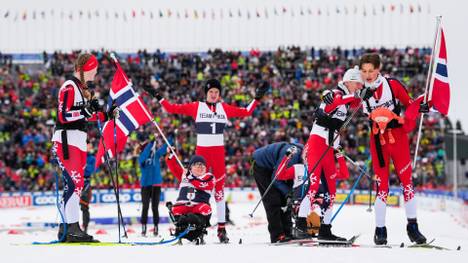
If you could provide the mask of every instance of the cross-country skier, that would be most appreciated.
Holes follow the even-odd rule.
[[[413,102],[402,83],[396,79],[383,77],[380,73],[381,65],[380,56],[375,53],[369,53],[362,56],[360,62],[360,68],[362,76],[368,89],[364,98],[363,108],[364,112],[370,116],[375,116],[378,118],[370,118],[372,128],[379,119],[375,111],[376,109],[382,112],[382,109],[389,111],[395,116],[395,119],[390,121],[382,131],[370,136],[370,148],[374,172],[375,173],[378,186],[378,191],[375,203],[376,229],[375,228],[374,242],[379,245],[387,243],[387,231],[385,222],[386,208],[386,204],[389,187],[389,161],[392,159],[397,174],[400,180],[405,202],[405,209],[407,220],[407,233],[411,241],[420,244],[426,242],[426,238],[421,234],[418,228],[416,209],[416,204],[411,176],[412,174],[412,167],[410,158],[409,141],[407,133],[403,121],[399,121],[402,108],[402,106],[408,107]],[[418,111],[423,112],[427,112],[429,107],[423,103]],[[388,115],[388,113],[381,113]]]
[[[179,194],[176,203],[172,206],[171,211],[175,218],[176,230],[176,235],[178,235],[186,229],[189,225],[195,227],[184,237],[191,241],[197,240],[203,244],[203,235],[206,234],[206,229],[210,224],[210,219],[212,211],[209,201],[213,190],[215,186],[215,179],[213,175],[207,171],[206,161],[202,156],[198,155],[191,156],[187,170],[180,166],[173,154],[168,150],[169,154],[166,158],[166,162],[170,170],[179,181]]]
[[[334,149],[339,148],[340,137],[333,141],[344,122],[348,114],[349,108],[358,108],[360,99],[357,92],[362,88],[363,84],[359,69],[356,67],[346,71],[343,78],[335,89],[325,91],[322,97],[323,101],[320,105],[315,114],[315,120],[307,143],[303,150],[307,165],[308,173],[310,173],[309,183],[309,188],[307,196],[313,206],[316,201],[316,196],[319,189],[322,173],[329,193],[325,193],[324,200],[328,204],[323,213],[323,218],[318,235],[319,239],[344,241],[346,239],[334,235],[331,231],[331,219],[333,211],[333,207],[336,191],[336,161],[334,153]],[[329,144],[332,149],[327,149]]]
[[[52,153],[56,158],[64,179],[64,192],[60,210],[64,217],[65,223],[60,224],[58,236],[59,240],[70,242],[86,242],[93,241],[93,237],[82,231],[78,223],[79,219],[80,211],[79,203],[84,184],[84,169],[86,165],[87,137],[87,132],[86,125],[88,121],[94,121],[99,120],[103,122],[109,117],[106,113],[100,112],[101,108],[97,99],[92,97],[90,89],[97,72],[98,62],[95,56],[90,54],[85,53],[78,56],[75,65],[74,74],[63,83],[59,91],[57,120],[55,130],[52,139],[53,144]],[[64,234],[65,239],[61,239]]]
[[[259,101],[265,94],[269,88],[269,83],[265,81],[258,86],[256,90],[255,99],[245,108],[238,107],[230,105],[221,101],[221,94],[222,88],[220,82],[215,79],[210,79],[205,84],[204,90],[206,95],[206,102],[199,101],[185,104],[172,104],[161,96],[157,90],[147,87],[146,91],[158,99],[165,110],[170,113],[186,115],[192,117],[195,121],[195,127],[197,135],[197,139],[196,154],[204,157],[207,165],[207,169],[211,171],[216,178],[215,193],[215,199],[217,206],[218,232],[218,237],[221,243],[226,243],[229,241],[225,227],[225,217],[226,205],[224,196],[225,164],[224,129],[230,118],[250,116],[253,112]]]

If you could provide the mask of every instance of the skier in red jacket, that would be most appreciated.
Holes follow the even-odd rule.
[[[225,213],[226,209],[226,205],[224,197],[225,165],[224,129],[230,118],[251,116],[259,101],[269,89],[269,83],[265,81],[256,89],[256,95],[254,100],[245,108],[234,106],[221,101],[221,94],[222,88],[220,82],[215,79],[210,79],[205,84],[204,90],[206,95],[206,102],[198,101],[185,104],[172,104],[161,96],[156,89],[146,88],[147,92],[158,99],[165,110],[170,113],[185,115],[192,117],[195,121],[195,127],[197,135],[197,139],[196,154],[205,157],[207,169],[211,171],[216,179],[215,190],[215,199],[217,206],[218,232],[218,237],[221,243],[228,243],[228,239],[225,227],[226,218]]]

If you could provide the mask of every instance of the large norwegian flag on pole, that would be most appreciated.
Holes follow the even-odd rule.
[[[138,94],[134,91],[130,82],[117,61],[116,66],[117,70],[114,76],[111,87],[110,96],[120,110],[120,115],[118,119],[108,121],[104,124],[102,132],[102,137],[104,140],[104,145],[102,140],[99,143],[98,150],[96,156],[96,167],[97,167],[104,162],[104,146],[108,153],[109,157],[112,158],[115,156],[115,148],[119,152],[123,151],[126,142],[128,137],[129,133],[141,126],[152,120],[152,116],[148,111],[146,106]],[[114,144],[114,125],[116,128],[116,140],[117,145]]]
[[[431,79],[428,95],[427,101],[432,101],[433,106],[435,110],[446,116],[448,113],[450,101],[450,90],[448,77],[447,62],[447,56],[445,40],[444,33],[442,26],[439,26],[439,40],[435,49],[436,53],[434,62],[434,66]]]
[[[429,83],[429,85],[426,84],[426,90],[424,94],[415,100],[405,111],[405,116],[410,116],[411,119],[415,119],[418,115],[419,107],[420,102],[429,102],[435,110],[446,116],[448,113],[450,101],[450,93],[447,69],[447,58],[445,38],[443,29],[441,25],[442,16],[437,16],[436,35],[434,39],[434,43],[431,56],[431,62],[428,71],[428,75],[426,83]],[[416,171],[417,159],[420,140],[423,122],[424,112],[421,115],[414,154],[413,165],[413,172]],[[417,176],[415,173],[413,176]]]

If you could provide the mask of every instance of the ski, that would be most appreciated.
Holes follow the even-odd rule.
[[[185,231],[174,237],[165,241],[163,237],[160,241],[152,242],[115,242],[60,242],[56,241],[48,242],[33,242],[32,245],[38,245],[45,246],[49,245],[58,246],[151,246],[162,245],[180,241],[184,236],[191,230],[189,226]]]
[[[390,249],[395,248],[404,248],[404,243],[400,243],[402,244],[387,244],[383,245],[367,244],[353,244],[352,247],[359,248],[377,248],[375,249],[382,248]]]
[[[422,244],[413,244],[406,247],[411,248],[424,248],[429,249],[446,250],[451,250],[451,249],[437,245],[434,245],[435,238],[430,241],[426,243]],[[460,250],[460,246],[456,249],[459,250]]]
[[[167,240],[161,239],[160,241],[152,242],[98,242],[58,242],[52,243],[54,242],[44,243],[32,243],[32,245],[47,246],[150,246],[161,245],[171,243],[176,241],[180,239],[176,238],[177,237]]]
[[[360,235],[354,235],[349,239],[345,241],[329,240],[317,239],[316,243],[311,243],[301,244],[304,246],[311,246],[330,247],[338,247],[336,246],[343,247],[351,247]]]
[[[131,246],[132,244],[128,242],[120,242],[122,243],[114,242],[58,242],[54,243],[48,242],[50,243],[45,243],[37,244],[39,243],[34,243],[31,245],[42,246]],[[21,244],[16,244],[19,245],[23,245]]]
[[[299,245],[308,243],[312,243],[317,242],[317,239],[311,238],[307,238],[303,239],[293,239],[288,241],[275,243],[270,244],[270,245],[275,246],[295,245]]]
[[[353,245],[356,240],[359,236],[360,235],[355,235],[349,239],[345,241],[327,240],[320,239],[316,238],[300,239],[294,239],[286,242],[278,243],[271,244],[271,245],[276,246],[295,245],[304,246],[325,246],[323,247],[332,246],[342,246],[349,247]]]
[[[343,247],[366,248],[384,248],[388,249],[397,248],[421,248],[443,250],[452,250],[452,249],[445,247],[433,244],[435,242],[435,238],[426,243],[422,244],[417,244],[405,245],[404,242],[397,244],[374,245],[368,244],[355,244],[355,242],[360,235],[356,235],[345,241],[326,240],[322,240],[317,238],[295,239],[284,242],[269,244],[275,246],[300,246],[323,247]],[[456,250],[461,250],[461,246],[457,246]]]
[[[409,248],[413,248],[420,247],[424,245],[431,245],[435,240],[435,238],[433,239],[428,242],[421,244],[413,244],[408,246]]]
[[[428,249],[447,250],[452,250],[452,249],[445,247],[433,244],[435,240],[436,239],[433,239],[428,242],[423,244],[414,244],[408,245],[406,246],[404,242],[403,242],[399,244],[393,244],[377,245],[357,244],[353,244],[353,247],[362,248],[413,248],[424,248]],[[459,246],[454,250],[461,250],[461,246]]]

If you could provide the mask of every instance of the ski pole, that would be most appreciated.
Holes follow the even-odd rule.
[[[263,194],[260,199],[257,203],[252,212],[248,215],[252,218],[253,218],[253,215],[256,210],[261,202],[262,202],[266,195],[272,187],[276,181],[278,176],[286,166],[288,162],[295,153],[295,151],[288,156],[286,156],[286,158],[282,163],[282,164],[277,170],[274,177],[269,185]]]
[[[359,104],[354,110],[351,114],[345,121],[341,127],[336,134],[331,142],[329,140],[327,148],[325,149],[323,153],[318,160],[314,165],[310,171],[308,171],[308,174],[306,180],[301,184],[305,184],[309,179],[312,173],[313,173],[327,153],[341,133],[344,129],[349,124],[351,120],[360,108],[362,104],[362,97]]]
[[[119,173],[118,171],[119,165],[119,161],[117,149],[117,132],[115,123],[115,116],[113,116],[114,123],[113,136],[114,141],[115,161],[115,166],[116,182],[117,194],[116,199],[119,203],[120,197],[119,177]],[[118,231],[119,237],[121,236],[120,231],[120,226],[121,224],[124,230],[124,236],[122,237],[128,238],[127,232],[125,231],[125,227],[123,221],[123,217],[118,217],[118,223],[119,229]]]
[[[341,154],[352,164],[356,167],[357,167],[359,171],[364,172],[367,177],[371,178],[371,177],[366,170],[364,170],[361,166],[348,156],[342,151],[341,150]]]
[[[104,156],[105,162],[110,174],[111,181],[116,199],[118,212],[118,216],[120,220],[117,220],[122,222],[122,227],[124,231],[124,236],[126,237],[128,236],[126,230],[125,225],[122,214],[118,194],[116,187],[116,183],[112,174],[112,168],[109,162],[110,157],[109,157],[106,145],[105,144],[104,138],[102,134],[101,123],[98,117],[97,121],[100,138],[102,141],[104,152]],[[119,226],[119,243],[121,243],[120,228],[120,223]],[[115,121],[114,124],[115,126]]]
[[[373,180],[372,176],[371,176],[353,160],[342,151],[341,154],[351,163],[358,168],[361,172],[365,172],[365,174],[369,179],[369,206],[367,210],[365,211],[369,212],[372,212],[371,204],[372,202],[372,194]]]
[[[372,206],[371,208],[372,200],[372,194],[373,182],[374,182],[372,178],[370,178],[369,183],[369,201],[368,205],[369,205],[368,209],[365,211],[370,212],[372,212]]]
[[[358,183],[364,174],[366,173],[367,168],[365,165],[365,169],[362,169],[360,174],[358,178],[356,180],[350,191],[345,199],[340,205],[340,206],[336,212],[334,214],[331,219],[331,222],[333,222],[333,221],[337,215],[349,199],[350,197],[353,193],[358,184]]]

